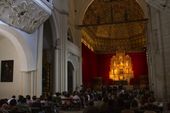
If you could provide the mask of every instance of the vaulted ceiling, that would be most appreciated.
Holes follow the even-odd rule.
[[[112,53],[119,49],[129,51],[143,51],[146,47],[146,29],[147,19],[144,18],[144,14],[141,8],[138,3],[134,0],[95,0],[88,8],[84,16],[83,25],[79,26],[82,27],[82,31],[83,35],[82,42],[95,52],[98,53]]]

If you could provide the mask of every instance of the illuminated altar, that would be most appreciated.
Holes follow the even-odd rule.
[[[111,59],[110,67],[109,78],[113,80],[114,81],[127,81],[129,85],[129,83],[131,78],[133,78],[133,73],[131,60],[130,56],[125,54],[125,51],[116,51],[116,55],[114,55]]]

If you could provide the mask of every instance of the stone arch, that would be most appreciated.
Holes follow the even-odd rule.
[[[72,64],[75,70],[79,67],[76,67],[79,65],[77,64],[78,62],[77,56],[72,53],[73,52],[68,52],[67,57],[67,62],[73,63]]]
[[[77,76],[78,78],[78,72],[77,74],[78,70],[78,65],[79,67],[78,61],[78,57],[71,52],[68,53],[67,62],[67,67],[68,67],[68,62],[71,63],[74,69],[72,75],[73,73],[73,85],[72,83],[73,87],[73,90],[77,90],[75,89],[79,86],[77,86],[79,82]],[[68,77],[68,74],[69,74],[67,71],[67,76]],[[67,87],[69,84],[70,83],[67,83]],[[67,78],[67,81],[69,79]],[[69,89],[68,86],[67,89]],[[68,69],[68,68],[67,68],[67,69]]]
[[[143,0],[136,0],[136,1],[139,5],[143,11],[144,12],[144,16],[145,18],[149,18],[148,8],[147,3]]]
[[[90,5],[92,4],[94,0],[85,0],[87,1],[81,4],[84,4],[81,8],[79,15],[79,16],[78,19],[79,17],[78,24],[82,24],[82,23],[85,13]]]
[[[56,44],[57,38],[58,40],[60,36],[59,35],[59,25],[58,27],[59,23],[55,15],[56,14],[52,14],[50,18],[49,19],[51,27],[52,31],[53,29],[52,34],[52,36],[53,40],[52,38],[53,42],[53,45],[55,48]],[[55,31],[55,32],[54,33],[54,31]]]
[[[8,39],[14,46],[15,47],[18,54],[18,56],[20,60],[20,70],[23,71],[31,71],[36,69],[36,65],[33,58],[33,55],[30,48],[29,49],[29,45],[26,42],[21,34],[11,28],[10,27],[1,25],[0,28],[0,35],[3,36],[3,37]]]
[[[58,16],[56,12],[55,12],[51,15],[50,20],[51,26],[53,30],[53,31],[57,31],[56,32],[52,32],[53,37],[57,37],[55,38],[58,39],[60,38],[59,33],[60,29],[59,31],[59,25],[60,25],[59,21],[57,17]],[[55,42],[55,39],[52,40]]]

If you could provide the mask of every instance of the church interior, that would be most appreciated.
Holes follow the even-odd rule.
[[[170,1],[166,0],[0,0],[0,113],[60,113],[75,110],[85,113],[170,113],[170,44],[169,46],[170,38]]]

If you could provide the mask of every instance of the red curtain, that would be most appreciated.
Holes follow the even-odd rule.
[[[82,52],[83,50],[82,55],[82,70],[83,80],[83,84],[87,87],[91,87],[93,78],[96,76],[97,76],[97,61],[96,63],[97,59],[96,54],[89,49],[83,44],[82,47]]]

